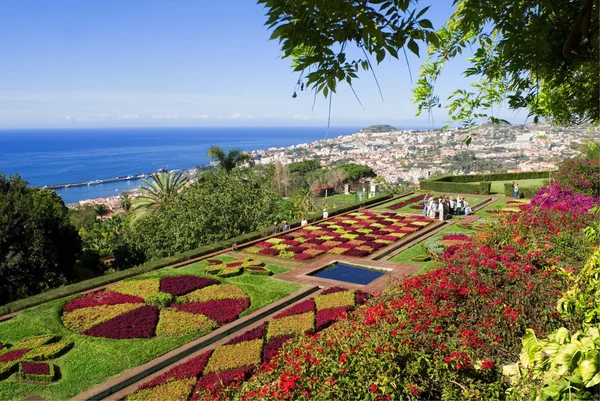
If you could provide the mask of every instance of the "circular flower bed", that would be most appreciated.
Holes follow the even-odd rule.
[[[247,309],[250,305],[249,297],[238,286],[222,284],[217,280],[192,276],[176,276],[172,277],[141,279],[122,281],[111,285],[102,291],[93,292],[71,300],[63,308],[62,321],[65,326],[72,331],[90,336],[117,339],[168,337],[196,333],[206,334],[219,326],[230,322],[238,318],[240,313]]]

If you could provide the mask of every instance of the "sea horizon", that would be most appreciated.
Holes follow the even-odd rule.
[[[187,170],[211,162],[206,154],[209,147],[216,145],[225,149],[238,148],[247,151],[284,147],[352,134],[366,127],[331,127],[328,133],[324,126],[308,126],[304,127],[210,127],[132,128],[83,128],[13,129],[0,131],[0,172],[7,175],[18,174],[33,186],[56,185],[107,179],[122,176],[148,174],[163,168],[170,170]],[[65,203],[75,203],[81,200],[113,196],[123,191],[134,189],[142,185],[142,180],[138,179],[85,186],[65,188],[56,190]]]

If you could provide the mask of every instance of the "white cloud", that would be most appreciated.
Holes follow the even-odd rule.
[[[162,114],[158,115],[154,115],[153,114],[152,119],[168,119],[172,120],[174,119],[178,119],[178,115],[176,114]]]
[[[139,114],[127,114],[120,116],[119,119],[139,119],[141,118]]]
[[[227,118],[230,119],[238,119],[242,117],[242,114],[238,113],[236,113],[231,115]]]
[[[98,116],[96,117],[104,118],[111,117],[111,114],[105,113],[101,113],[96,115]]]
[[[190,118],[193,119],[206,119],[210,118],[210,115],[208,114],[201,114],[197,115],[191,115]]]
[[[64,119],[67,121],[71,121],[73,119],[71,114],[67,114],[69,115],[66,115]]]

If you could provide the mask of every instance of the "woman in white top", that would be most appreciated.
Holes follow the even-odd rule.
[[[428,208],[429,218],[433,219],[435,218],[436,210],[436,204],[433,198],[430,198]]]
[[[469,205],[468,202],[465,201],[464,204],[465,202],[464,213],[466,215],[468,215],[472,213],[472,210]]]
[[[440,221],[444,221],[444,206],[442,198],[440,198],[439,201],[438,205],[439,219]]]
[[[301,227],[305,226],[306,224],[307,226],[307,221],[305,217],[303,217],[301,221]]]

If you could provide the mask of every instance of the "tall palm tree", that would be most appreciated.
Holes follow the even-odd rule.
[[[175,202],[178,193],[185,185],[188,181],[188,177],[183,177],[181,173],[156,173],[152,175],[152,183],[144,179],[143,182],[149,186],[140,188],[142,194],[133,201],[132,208],[133,214],[132,223],[133,223]]]
[[[127,193],[122,193],[120,196],[120,205],[122,209],[126,212],[128,212],[130,209],[132,204],[131,199]]]
[[[232,170],[242,164],[242,163],[251,161],[252,157],[248,153],[242,152],[239,148],[230,149],[226,154],[221,147],[217,146],[212,146],[208,151],[207,155],[212,159],[218,161],[220,168],[228,172]]]
[[[109,214],[110,210],[106,205],[102,204],[98,204],[95,208],[96,215],[101,218],[106,215]]]

